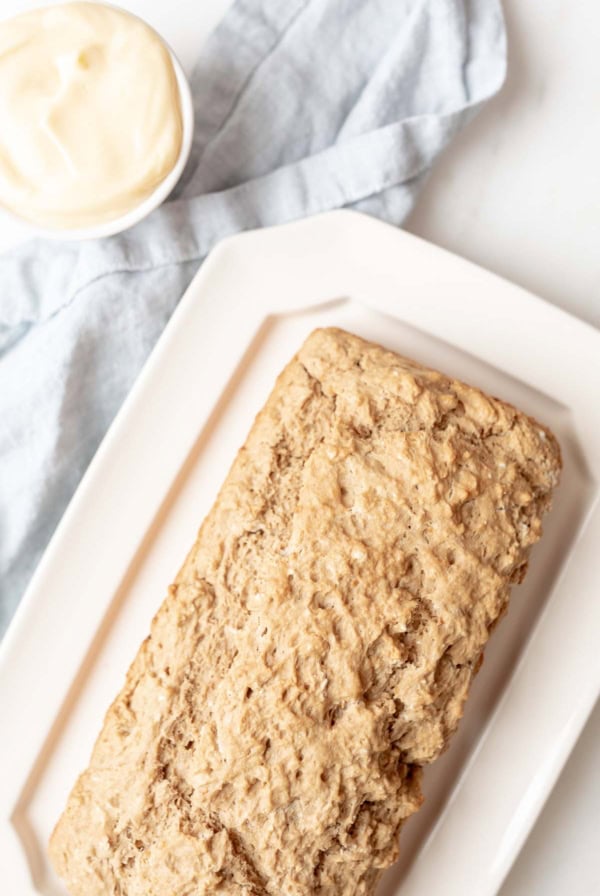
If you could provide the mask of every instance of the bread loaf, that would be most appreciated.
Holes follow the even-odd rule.
[[[397,855],[399,828],[420,805],[420,769],[441,755],[458,723],[489,634],[507,606],[511,585],[523,579],[530,547],[541,535],[541,519],[559,475],[561,452],[549,431],[509,405],[347,333],[330,329],[315,331],[281,375],[242,448],[106,719],[87,769],[77,781],[50,843],[51,860],[73,896],[309,896],[367,896]]]

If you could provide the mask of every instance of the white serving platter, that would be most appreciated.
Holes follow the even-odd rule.
[[[600,333],[532,295],[463,260],[392,227],[352,212],[335,212],[282,227],[244,234],[225,241],[212,253],[189,288],[87,472],[36,573],[3,644],[0,659],[0,889],[9,896],[58,896],[65,892],[49,868],[44,847],[77,773],[85,766],[104,713],[123,680],[123,676],[257,412],[278,373],[313,327],[338,325],[457,376],[510,401],[549,425],[560,439],[565,473],[542,542],[534,551],[526,583],[514,590],[511,611],[492,639],[460,729],[447,754],[425,774],[426,804],[404,827],[401,861],[383,877],[377,896],[487,896],[497,892],[554,783],[600,691],[600,599],[600,515],[597,483],[600,479]]]

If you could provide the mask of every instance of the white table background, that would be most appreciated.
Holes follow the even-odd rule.
[[[504,90],[454,143],[438,163],[406,228],[523,286],[600,327],[600,11],[600,0],[504,0],[509,39],[509,74]],[[596,709],[523,850],[502,889],[501,896],[597,896],[600,892],[600,704]],[[194,64],[200,44],[229,6],[230,0],[117,0],[123,6],[143,16],[168,40],[188,72]],[[25,233],[0,217],[0,251],[20,241]],[[42,0],[0,0],[1,17],[43,4]]]

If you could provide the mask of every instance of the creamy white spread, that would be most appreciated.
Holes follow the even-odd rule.
[[[0,24],[0,204],[38,225],[62,228],[77,228],[112,220],[131,210],[147,197],[173,168],[181,150],[182,126],[177,80],[169,52],[153,30],[126,12],[99,4],[79,2],[31,11]]]

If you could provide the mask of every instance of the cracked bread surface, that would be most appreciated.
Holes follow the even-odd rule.
[[[73,896],[308,896],[361,896],[373,893],[382,871],[396,859],[401,825],[420,805],[420,769],[442,753],[461,717],[466,696],[490,632],[506,609],[511,584],[523,579],[530,547],[541,536],[541,520],[560,472],[559,445],[547,429],[504,402],[338,329],[315,330],[281,375],[257,419],[126,677],[125,685],[108,712],[87,769],[77,780],[50,842],[51,861]]]

